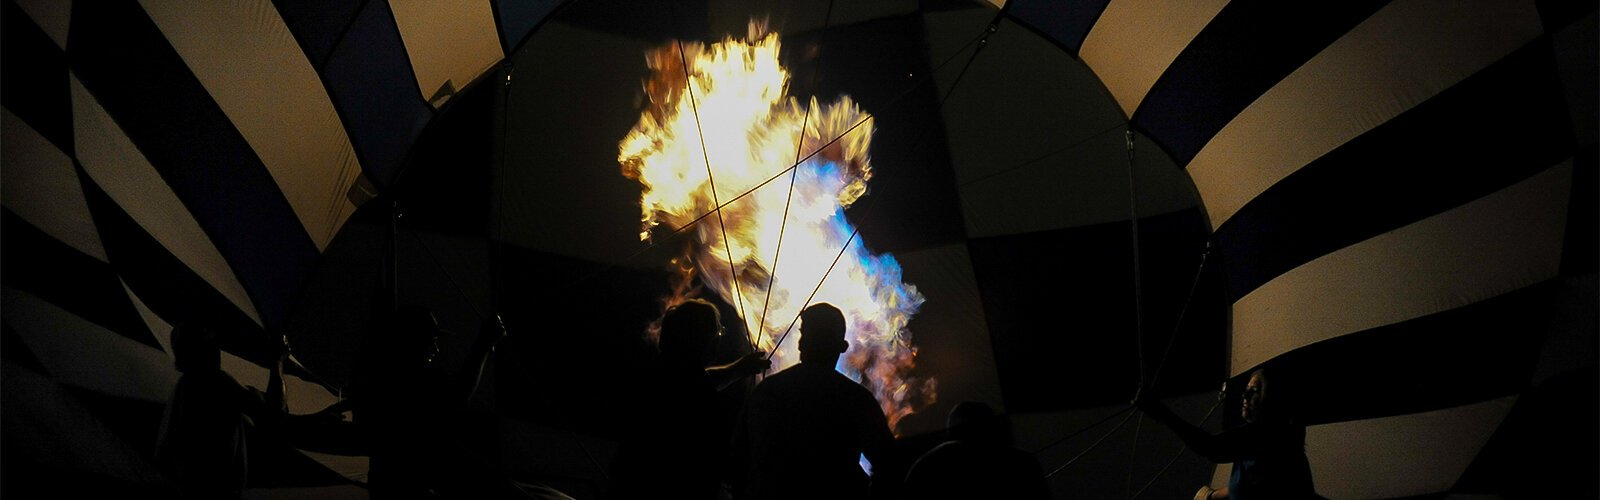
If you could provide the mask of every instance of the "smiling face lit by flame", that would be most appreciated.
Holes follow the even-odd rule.
[[[900,266],[892,256],[869,253],[843,212],[865,193],[872,174],[868,153],[873,131],[872,118],[847,97],[823,105],[814,98],[806,105],[787,95],[788,73],[779,63],[779,38],[753,22],[747,41],[727,39],[715,44],[672,43],[647,53],[646,59],[653,76],[644,84],[651,104],[618,147],[623,175],[642,184],[642,237],[648,239],[654,227],[680,228],[711,212],[693,228],[692,263],[707,287],[736,307],[757,348],[774,352],[774,368],[783,369],[799,360],[793,338],[778,344],[815,290],[810,302],[831,302],[846,314],[852,346],[839,367],[874,391],[893,425],[919,405],[932,402],[933,381],[910,377],[916,354],[905,326],[925,300],[914,287],[902,282]]]

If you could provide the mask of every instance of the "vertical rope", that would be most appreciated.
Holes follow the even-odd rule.
[[[1142,273],[1139,223],[1135,167],[1134,133],[1131,128],[1124,132],[1128,163],[1128,175],[1131,240],[1133,263],[1133,283],[1135,315],[1137,358],[1139,362],[1139,381],[1138,388],[1144,387],[1146,366],[1143,354]]]
[[[1136,388],[1136,396],[1145,386],[1146,365],[1143,353],[1142,275],[1142,270],[1137,193],[1136,187],[1134,134],[1131,127],[1125,132],[1125,140],[1128,162],[1128,176],[1130,219],[1133,261],[1133,282],[1136,330],[1135,330],[1137,357],[1139,364],[1139,382]],[[1130,446],[1128,470],[1126,484],[1126,495],[1131,498],[1133,494],[1133,471],[1137,454],[1138,438],[1142,425],[1142,415],[1136,423],[1133,439]]]
[[[801,162],[801,155],[804,150],[806,132],[809,125],[809,117],[813,109],[808,105],[800,129],[796,149],[794,166],[790,167],[790,183],[786,199],[784,211],[769,277],[762,311],[758,324],[757,337],[764,328],[765,320],[770,304],[772,289],[778,269],[778,265],[782,247],[795,184],[797,180],[798,166]],[[834,2],[830,0],[826,11],[822,30],[827,28]],[[809,88],[814,95],[816,76],[819,71],[812,71]],[[819,53],[817,65],[820,69],[820,57]]]
[[[686,58],[686,54],[681,41],[674,42],[678,49],[685,74],[685,91],[691,101],[691,108],[694,115],[699,140],[708,176],[708,181],[722,235],[732,278],[732,286],[736,294],[735,300],[738,304],[740,318],[744,325],[746,332],[745,338],[749,341],[749,332],[748,317],[744,310],[744,303],[736,265],[732,257],[730,240],[727,236],[725,221],[722,214],[722,205],[718,198],[714,177],[705,140],[692,83],[692,73]],[[675,21],[675,9],[671,0],[668,0],[669,9]],[[752,342],[751,348],[756,349]]]

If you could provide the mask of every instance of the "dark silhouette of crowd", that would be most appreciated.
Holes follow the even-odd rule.
[[[805,308],[798,321],[800,363],[773,374],[765,353],[750,348],[727,354],[722,314],[712,302],[693,298],[667,309],[660,319],[652,357],[631,390],[631,422],[594,493],[613,499],[659,498],[686,499],[1049,498],[1037,461],[1012,447],[1006,420],[983,403],[961,403],[950,413],[948,440],[925,453],[908,453],[890,429],[882,407],[867,388],[838,371],[839,359],[850,349],[848,321],[837,307],[822,302]],[[157,458],[181,498],[239,498],[251,483],[247,436],[270,436],[268,444],[370,458],[364,485],[372,498],[568,498],[553,489],[511,479],[488,455],[461,440],[456,429],[471,425],[464,417],[508,330],[497,315],[491,315],[454,371],[439,364],[440,343],[461,340],[441,327],[431,311],[419,306],[401,306],[375,320],[355,361],[351,381],[340,402],[305,416],[290,414],[282,370],[291,357],[285,339],[264,390],[244,387],[220,368],[217,334],[202,322],[180,325],[171,335],[175,361],[181,376],[165,413]]]

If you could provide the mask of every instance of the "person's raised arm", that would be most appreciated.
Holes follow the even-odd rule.
[[[707,376],[719,391],[745,377],[763,372],[772,366],[770,360],[766,359],[764,352],[757,351],[743,356],[734,362],[724,365],[708,367],[704,370]]]
[[[1134,404],[1148,416],[1172,430],[1187,446],[1197,453],[1217,463],[1232,462],[1238,459],[1239,451],[1230,440],[1219,437],[1189,423],[1176,415],[1163,405],[1152,399],[1140,398]]]

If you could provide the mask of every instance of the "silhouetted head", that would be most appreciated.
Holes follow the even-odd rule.
[[[1009,431],[1003,419],[997,416],[993,408],[984,403],[975,401],[964,401],[953,408],[947,418],[947,426],[951,439],[968,442],[974,442],[1001,445],[1009,445]]]
[[[1266,378],[1263,370],[1258,369],[1252,373],[1241,397],[1241,417],[1247,422],[1257,422],[1263,415],[1266,390]]]
[[[849,344],[845,339],[847,327],[845,318],[839,308],[827,303],[818,303],[808,307],[801,313],[801,336],[798,345],[802,362],[820,361],[829,364],[836,362],[838,355],[849,349]]]
[[[196,322],[184,322],[173,328],[171,335],[171,343],[176,369],[183,373],[193,373],[220,369],[220,349],[214,331]]]
[[[714,305],[702,299],[692,299],[667,309],[662,319],[658,344],[661,355],[667,358],[684,361],[703,367],[710,363],[714,355],[716,343],[722,332],[720,314]]]

